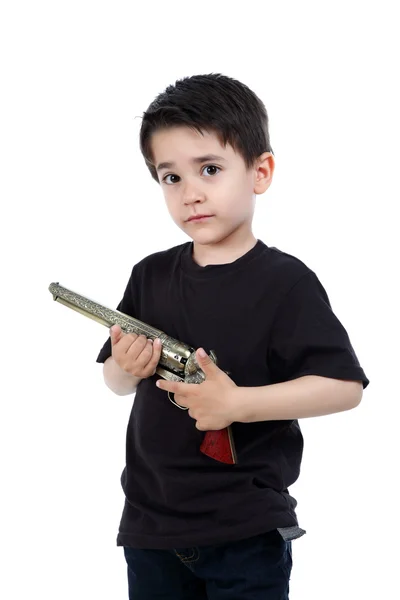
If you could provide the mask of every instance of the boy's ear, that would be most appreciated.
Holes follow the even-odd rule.
[[[257,158],[254,168],[255,172],[254,191],[255,194],[261,194],[265,192],[271,184],[275,166],[275,162],[273,154],[270,152],[265,152]]]

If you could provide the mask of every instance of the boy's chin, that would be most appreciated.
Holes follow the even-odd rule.
[[[220,244],[224,242],[224,241],[228,236],[225,234],[220,234],[222,233],[216,234],[217,233],[212,234],[211,232],[206,233],[204,233],[195,235],[188,233],[189,237],[192,239],[195,244],[202,245],[207,246],[205,245],[210,245],[215,246]]]

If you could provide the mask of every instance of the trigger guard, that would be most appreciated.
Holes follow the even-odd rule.
[[[168,397],[171,403],[172,403],[177,407],[182,410],[188,410],[188,407],[184,407],[178,404],[173,400],[172,399],[170,395],[170,393],[168,390]],[[172,394],[174,395],[173,392]]]

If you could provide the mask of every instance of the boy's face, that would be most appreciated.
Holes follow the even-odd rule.
[[[271,153],[263,154],[264,162],[258,162],[254,168],[247,169],[242,156],[234,151],[230,145],[223,147],[215,133],[207,132],[200,133],[187,127],[180,126],[157,131],[153,135],[151,143],[153,159],[169,212],[174,221],[196,244],[218,246],[225,240],[238,240],[242,242],[251,235],[251,226],[255,205],[255,194],[263,193],[270,185],[274,165]],[[188,220],[194,215],[210,215],[204,221]]]

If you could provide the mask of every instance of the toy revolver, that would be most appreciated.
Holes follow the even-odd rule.
[[[156,372],[160,377],[170,381],[199,384],[205,380],[205,375],[197,362],[194,348],[169,336],[164,332],[119,311],[110,309],[55,283],[51,283],[49,288],[54,300],[110,328],[113,324],[118,324],[125,333],[134,333],[138,335],[142,334],[153,341],[158,337],[162,342],[162,351]],[[229,464],[236,464],[237,461],[231,426],[220,431],[207,431],[200,447],[201,452],[217,461]],[[209,357],[217,365],[215,353],[211,349]],[[171,400],[179,408],[183,408]]]

